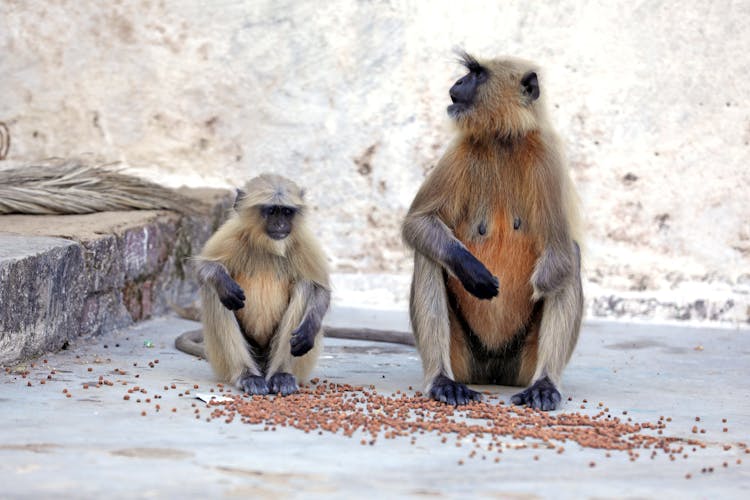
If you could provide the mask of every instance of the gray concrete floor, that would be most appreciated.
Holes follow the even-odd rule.
[[[750,441],[750,387],[749,376],[750,332],[610,323],[587,323],[564,379],[564,410],[595,414],[600,400],[617,416],[626,409],[634,421],[655,421],[662,415],[673,417],[665,434],[689,438],[697,415],[708,447],[674,462],[661,453],[652,461],[646,451],[633,463],[626,453],[591,450],[568,442],[562,456],[552,450],[512,449],[503,454],[501,463],[467,458],[468,448],[441,443],[436,436],[420,435],[413,446],[408,439],[380,440],[373,446],[361,446],[359,440],[330,434],[319,435],[286,428],[264,433],[261,426],[194,419],[193,399],[177,394],[199,383],[201,392],[217,386],[208,364],[173,349],[174,336],[198,324],[165,316],[101,338],[83,340],[66,351],[27,364],[28,378],[0,372],[0,497],[25,498],[60,494],[64,497],[249,497],[387,498],[412,496],[534,498],[636,498],[750,498],[750,458],[735,443]],[[315,376],[352,384],[374,384],[379,391],[389,393],[421,385],[421,368],[416,352],[410,347],[329,339]],[[400,328],[406,325],[405,314],[339,310],[332,313],[329,322]],[[160,413],[152,412],[153,405],[122,400],[127,389],[135,384],[162,395]],[[101,374],[112,380],[128,380],[130,385],[83,389],[83,383],[95,382]],[[488,387],[494,393],[507,400],[516,388]],[[57,371],[52,380],[39,384],[52,368]],[[700,473],[703,467],[713,467],[714,473]],[[113,374],[115,368],[126,370],[126,375]],[[580,410],[582,399],[588,399],[587,409]],[[152,340],[154,348],[144,347],[144,340]],[[179,390],[161,390],[174,383]]]

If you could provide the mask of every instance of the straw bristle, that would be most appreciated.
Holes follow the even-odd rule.
[[[109,211],[136,210],[172,210],[183,213],[194,213],[196,201],[179,194],[175,191],[144,179],[122,173],[120,168],[112,164],[94,165],[75,159],[58,160],[54,159],[6,170],[0,170],[0,214],[29,214],[40,215],[63,214],[82,214]]]

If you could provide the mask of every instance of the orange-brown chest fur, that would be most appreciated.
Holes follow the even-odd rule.
[[[232,278],[242,287],[246,299],[243,308],[235,312],[235,316],[242,327],[244,333],[262,347],[267,346],[289,304],[292,283],[290,279],[279,278],[274,270],[265,270],[263,271],[256,271],[251,274],[239,273]]]
[[[456,304],[474,333],[481,338],[486,347],[493,349],[500,348],[517,333],[527,325],[533,309],[531,278],[539,253],[538,239],[531,224],[531,216],[533,194],[528,192],[528,173],[534,166],[534,155],[523,147],[514,149],[466,150],[457,157],[466,159],[463,165],[453,165],[463,170],[461,186],[468,192],[457,194],[456,200],[462,198],[467,202],[453,208],[454,221],[446,221],[456,236],[499,280],[499,295],[491,300],[480,300],[468,293],[457,279],[449,277],[447,285],[456,300]]]

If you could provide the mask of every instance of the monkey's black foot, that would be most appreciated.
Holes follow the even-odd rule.
[[[516,405],[526,405],[532,408],[539,409],[545,411],[555,410],[558,407],[561,400],[561,395],[552,382],[547,376],[536,381],[532,386],[521,392],[511,397],[511,402]]]
[[[280,372],[273,375],[268,381],[270,392],[270,394],[280,394],[284,396],[297,392],[298,389],[295,377],[291,373]]]
[[[294,356],[301,356],[307,353],[313,348],[315,340],[315,336],[317,332],[308,321],[304,321],[292,334],[290,341],[291,347],[291,354]]]
[[[465,385],[452,380],[443,375],[438,375],[433,382],[430,391],[430,397],[434,399],[454,406],[467,404],[471,401],[477,401],[481,400],[481,394],[470,389]]]
[[[243,289],[233,280],[229,278],[219,286],[217,286],[217,293],[222,304],[229,310],[238,310],[244,307],[244,302],[246,298]]]
[[[246,393],[250,395],[267,395],[269,392],[269,387],[264,377],[253,375],[244,375],[239,381],[240,388]]]
[[[489,300],[498,295],[499,291],[499,283],[498,278],[492,275],[485,265],[464,248],[461,248],[451,259],[454,263],[452,267],[455,274],[466,290],[477,298]]]

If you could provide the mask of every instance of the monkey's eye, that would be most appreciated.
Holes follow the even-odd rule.
[[[287,217],[289,217],[293,215],[294,214],[294,210],[288,207],[284,207],[280,210],[282,210],[282,214]]]
[[[276,215],[278,211],[278,207],[276,206],[265,206],[261,208],[261,217],[266,218],[270,216]]]
[[[478,83],[482,83],[486,81],[488,77],[487,71],[484,68],[480,67],[480,68],[472,72],[474,75]]]

